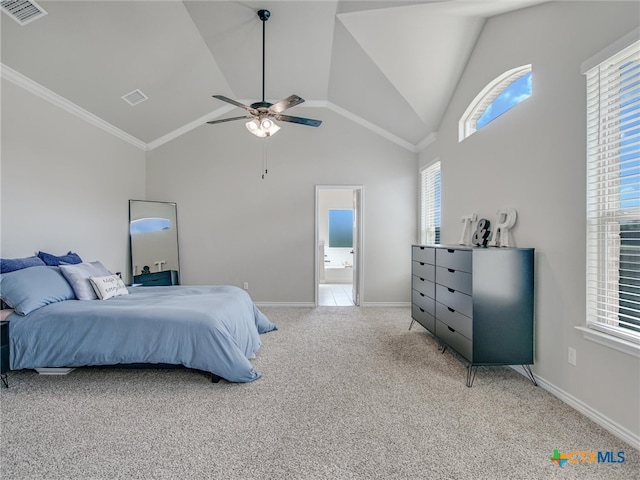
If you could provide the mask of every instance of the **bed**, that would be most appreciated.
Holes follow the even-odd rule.
[[[178,365],[211,373],[213,382],[223,378],[230,382],[252,382],[260,377],[250,362],[261,346],[260,334],[278,329],[255,305],[247,292],[235,286],[201,286],[129,287],[118,285],[121,293],[105,299],[78,300],[76,293],[62,271],[64,266],[34,266],[0,275],[0,296],[15,311],[6,317],[10,324],[10,370],[64,367],[128,365]]]

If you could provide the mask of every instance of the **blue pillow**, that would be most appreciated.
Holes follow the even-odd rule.
[[[0,274],[0,295],[3,300],[20,315],[26,315],[35,310],[52,303],[75,299],[74,292],[70,285],[57,267],[37,266],[8,273]]]
[[[30,267],[37,266],[44,266],[45,264],[42,259],[37,256],[33,256],[29,257],[10,259],[0,259],[0,273],[8,273],[14,271],[19,270]]]
[[[69,251],[66,255],[60,256],[53,255],[45,252],[39,251],[37,255],[46,265],[52,266],[56,266],[70,264],[78,264],[83,262],[79,255],[73,252]]]

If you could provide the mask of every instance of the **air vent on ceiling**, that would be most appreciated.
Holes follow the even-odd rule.
[[[134,106],[148,99],[148,97],[142,93],[139,89],[137,89],[121,97],[124,100],[132,106]]]
[[[21,25],[25,25],[47,14],[46,11],[32,0],[1,0],[0,5],[3,11],[18,23]]]

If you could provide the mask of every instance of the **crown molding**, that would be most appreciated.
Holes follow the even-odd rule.
[[[70,113],[144,151],[150,151],[173,140],[234,109],[233,105],[226,105],[217,109],[206,115],[194,120],[175,130],[154,140],[148,144],[127,133],[43,86],[5,65],[0,62],[0,69],[1,77]],[[331,102],[318,100],[305,102],[305,107],[316,108],[326,108],[338,114],[413,153],[419,152],[435,141],[437,134],[433,132],[415,146],[409,142],[381,127]],[[251,101],[239,101],[248,105]]]
[[[82,108],[43,86],[5,65],[0,62],[0,72],[2,78],[51,103],[97,127],[119,138],[144,151],[148,150],[147,144]]]
[[[341,107],[330,102],[324,102],[328,108],[336,113],[373,132],[411,152],[417,153],[416,146],[381,127]]]
[[[420,152],[426,148],[433,143],[434,143],[437,138],[437,134],[436,132],[432,132],[420,142],[416,145],[416,152]]]
[[[191,131],[201,126],[207,122],[213,120],[237,107],[230,105],[225,105],[204,116],[192,121],[185,125],[175,130],[156,139],[148,144],[148,150],[152,150]],[[247,102],[239,102],[243,104]]]

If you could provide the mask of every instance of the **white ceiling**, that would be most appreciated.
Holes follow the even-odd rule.
[[[262,23],[255,12],[267,8],[272,16],[266,23],[266,100],[273,102],[296,93],[307,102],[286,112],[323,120],[322,108],[305,109],[303,115],[295,110],[306,107],[327,107],[360,123],[407,148],[415,150],[436,132],[447,104],[487,17],[544,2],[523,0],[365,1],[346,0],[248,1],[175,1],[36,1],[48,14],[22,27],[5,14],[1,15],[1,58],[5,78],[26,80],[40,86],[139,141],[144,148],[152,148],[193,128],[221,128],[204,122],[245,113],[211,97],[218,93],[248,104],[262,99]],[[133,108],[120,98],[138,88],[149,98]],[[310,128],[288,123],[285,128]]]

